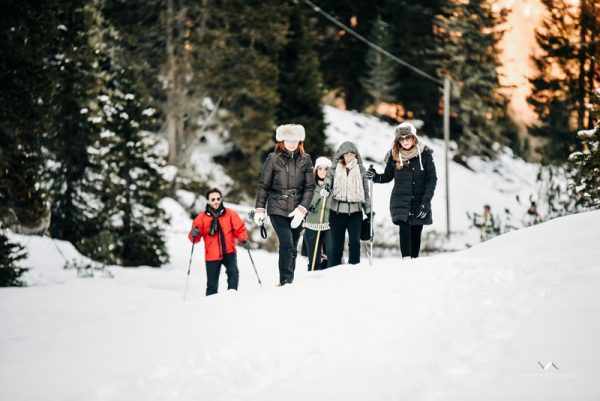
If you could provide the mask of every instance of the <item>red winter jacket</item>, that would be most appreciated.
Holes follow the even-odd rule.
[[[187,235],[191,242],[198,243],[203,237],[205,242],[205,261],[212,261],[220,260],[224,258],[223,251],[223,238],[225,243],[225,254],[236,253],[235,237],[240,244],[243,240],[248,238],[244,223],[237,213],[230,209],[226,208],[221,208],[216,212],[219,214],[218,221],[223,235],[219,230],[214,234],[209,236],[209,233],[213,219],[212,211],[207,207],[207,210],[199,214],[194,220],[192,224],[192,230],[195,225],[199,228],[199,234],[195,239],[191,237],[191,232]]]

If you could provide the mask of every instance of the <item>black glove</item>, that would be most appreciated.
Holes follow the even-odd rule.
[[[200,232],[198,227],[196,226],[194,226],[191,231],[191,235],[194,239],[198,236]]]
[[[370,166],[367,171],[366,170],[365,177],[369,180],[373,180],[376,175],[377,175],[376,171],[373,167],[373,165],[370,165]]]
[[[419,219],[426,219],[431,211],[431,207],[429,202],[425,202],[420,205],[420,206],[417,212],[416,213],[416,218]]]
[[[245,249],[249,250],[250,248],[250,244],[248,240],[249,239],[245,239],[242,241],[242,245]]]

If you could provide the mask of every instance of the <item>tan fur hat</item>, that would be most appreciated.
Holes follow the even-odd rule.
[[[302,125],[294,124],[286,124],[277,127],[276,132],[276,139],[278,142],[286,140],[291,141],[304,141],[305,137],[305,130]]]

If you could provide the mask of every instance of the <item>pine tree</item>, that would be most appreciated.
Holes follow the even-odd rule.
[[[437,53],[442,56],[438,76],[449,74],[452,80],[451,108],[456,115],[455,124],[460,132],[460,149],[463,156],[477,154],[489,157],[495,157],[495,143],[505,144],[507,139],[502,137],[502,131],[499,120],[506,115],[506,101],[501,94],[497,71],[499,64],[497,44],[502,35],[497,26],[503,21],[505,14],[492,12],[491,5],[485,0],[475,0],[467,2],[455,2],[451,0],[446,6],[442,14],[437,17],[436,24],[438,46]],[[433,63],[440,63],[435,59]]]
[[[0,138],[0,219],[19,232],[28,233],[40,233],[46,229],[50,216],[47,204],[48,191],[44,185],[42,177],[45,166],[45,155],[42,148],[43,138],[50,121],[49,102],[53,89],[53,74],[48,68],[48,60],[53,53],[52,39],[57,33],[58,21],[54,13],[55,1],[41,3],[28,1],[13,2],[3,5],[0,21],[0,32],[3,39],[0,46]]]
[[[290,15],[288,41],[279,56],[278,66],[280,73],[278,84],[278,91],[281,101],[278,109],[277,118],[277,124],[292,123],[302,124],[306,131],[305,150],[315,158],[329,152],[325,142],[325,127],[324,116],[321,101],[323,90],[317,55],[314,49],[315,38],[312,32],[312,20],[307,17],[307,11],[303,5],[295,5]]]
[[[367,73],[360,81],[367,94],[370,99],[370,103],[376,105],[382,102],[393,102],[396,98],[397,92],[399,84],[395,76],[397,63],[373,48],[369,48],[366,61],[367,67]],[[392,48],[392,39],[390,27],[381,17],[377,17],[372,32],[370,36],[370,40],[388,51]]]
[[[17,286],[22,286],[23,282],[20,280],[20,276],[29,269],[19,266],[18,262],[27,256],[22,245],[10,242],[8,238],[5,234],[4,229],[0,226],[0,287]]]
[[[531,81],[533,88],[529,101],[533,106],[539,117],[539,124],[530,129],[531,134],[543,138],[545,143],[540,150],[542,154],[544,162],[562,163],[565,155],[575,150],[577,139],[574,131],[591,128],[593,124],[591,115],[585,106],[591,101],[594,86],[600,81],[600,72],[596,64],[597,55],[600,51],[598,40],[600,36],[600,3],[589,0],[581,0],[577,6],[566,0],[542,0],[548,12],[536,34],[536,40],[542,50],[542,54],[533,58],[538,74]]]
[[[151,127],[150,116],[153,110],[145,107],[135,91],[135,78],[131,71],[111,60],[104,70],[109,73],[105,88],[106,92],[98,97],[102,110],[102,138],[100,143],[104,192],[101,197],[102,207],[101,214],[111,217],[105,230],[109,232],[115,244],[111,249],[118,263],[124,266],[132,266],[145,265],[158,267],[168,261],[168,255],[165,248],[164,229],[168,221],[164,212],[158,204],[164,193],[164,182],[159,170],[164,166],[164,159],[157,152],[156,141],[146,129]]]
[[[275,127],[276,114],[279,103],[277,57],[287,40],[289,5],[276,0],[260,1],[249,1],[236,0],[224,3],[209,2],[202,8],[199,26],[189,39],[195,46],[192,51],[199,80],[204,85],[204,94],[220,104],[230,117],[228,132],[229,151],[217,160],[225,165],[229,174],[234,180],[234,186],[228,196],[239,199],[245,194],[254,193],[258,174],[264,160],[264,152],[273,148],[272,139]]]
[[[439,60],[441,55],[435,52],[436,44],[434,29],[435,17],[440,14],[444,0],[425,0],[416,2],[408,0],[382,0],[380,8],[381,18],[388,24],[391,35],[391,44],[389,50],[403,60],[436,78],[439,72],[434,61]],[[395,100],[402,105],[402,114],[396,116],[405,119],[419,118],[424,121],[424,128],[430,136],[442,137],[442,123],[440,106],[441,96],[439,84],[420,76],[403,65],[395,64],[394,75],[397,85],[394,95]]]
[[[354,110],[363,110],[367,100],[365,91],[359,80],[364,76],[367,70],[366,59],[368,48],[363,42],[333,24],[326,18],[319,16],[317,20],[318,42],[317,48],[319,55],[323,77],[327,89],[335,91],[343,98],[346,108]],[[359,0],[322,0],[317,3],[324,11],[351,28],[363,37],[368,37],[378,14],[376,3]]]
[[[571,154],[569,158],[570,162],[574,165],[577,170],[574,188],[578,196],[578,204],[586,208],[591,208],[596,209],[600,208],[600,85],[594,92],[594,96],[590,105],[590,110],[592,117],[595,121],[594,128],[587,130],[581,130],[578,134],[583,150]]]
[[[63,22],[57,40],[57,51],[50,65],[56,70],[55,92],[51,103],[53,123],[45,144],[49,151],[52,162],[48,175],[52,190],[52,217],[49,231],[53,237],[76,243],[82,239],[96,234],[99,223],[95,202],[92,200],[96,185],[89,179],[94,170],[98,172],[99,166],[93,164],[90,155],[94,144],[99,133],[98,126],[90,120],[90,115],[94,112],[95,106],[94,102],[99,84],[97,67],[98,58],[90,39],[90,32],[93,22],[93,3],[86,0],[72,0],[61,3],[58,13],[59,19]]]

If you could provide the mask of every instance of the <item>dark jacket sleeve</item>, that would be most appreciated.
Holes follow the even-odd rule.
[[[425,172],[426,176],[425,181],[425,188],[424,193],[422,198],[422,202],[430,202],[433,197],[437,181],[437,178],[435,166],[433,159],[432,153],[428,151],[427,156],[427,161],[425,165]]]
[[[315,180],[313,173],[313,168],[311,159],[308,155],[307,159],[305,174],[305,184],[303,192],[303,196],[300,204],[308,210],[312,201],[316,185]]]
[[[370,214],[372,206],[371,199],[371,195],[369,191],[369,181],[366,177],[366,170],[364,166],[360,166],[360,169],[362,178],[364,194],[365,198],[365,202],[363,205],[364,210],[366,214]]]
[[[273,167],[276,156],[272,153],[270,153],[265,161],[260,173],[257,195],[255,204],[255,208],[265,208],[266,206],[267,198],[272,186]]]
[[[386,155],[385,162],[385,168],[383,174],[378,174],[374,177],[373,181],[377,183],[388,183],[394,179],[394,170],[393,159],[391,155],[391,151]]]

